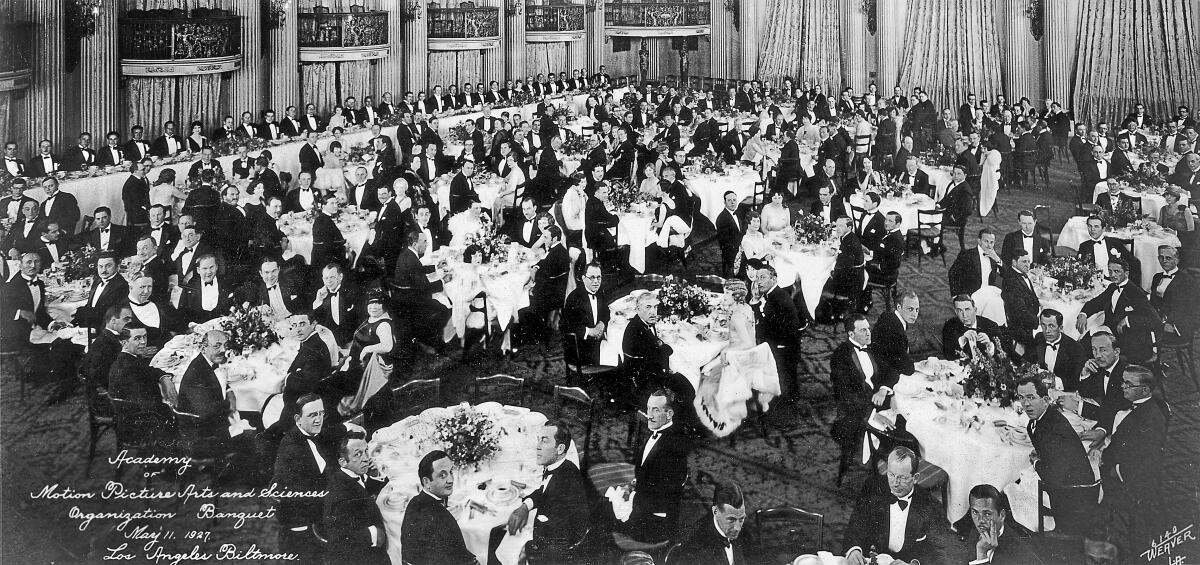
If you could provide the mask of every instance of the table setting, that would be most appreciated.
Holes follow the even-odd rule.
[[[356,257],[360,256],[370,238],[371,226],[377,213],[370,210],[360,209],[352,205],[339,206],[339,211],[334,220],[346,243],[347,250],[354,252]],[[314,215],[310,212],[289,212],[282,215],[276,222],[278,227],[288,238],[295,253],[304,257],[306,261],[311,262],[313,243],[312,227]]]
[[[1141,281],[1135,281],[1144,289],[1149,288],[1152,283],[1153,276],[1162,271],[1157,259],[1157,250],[1159,245],[1168,245],[1178,248],[1183,245],[1174,230],[1160,226],[1152,220],[1139,220],[1128,226],[1108,229],[1104,236],[1130,241],[1133,254],[1141,262]],[[1078,251],[1079,244],[1088,239],[1085,216],[1074,216],[1067,221],[1060,233],[1057,245]]]
[[[517,320],[519,311],[529,305],[530,295],[527,285],[532,277],[532,268],[540,259],[540,254],[489,230],[468,238],[464,245],[445,246],[428,254],[422,261],[428,265],[437,265],[443,279],[443,291],[435,296],[451,310],[451,318],[444,336],[447,340],[454,336],[465,337],[472,303],[481,291],[486,297],[488,323],[494,321],[505,334],[502,349],[510,349],[507,331],[511,323]],[[479,245],[482,249],[480,264],[463,262],[463,253],[468,245]],[[445,273],[450,275],[447,282]]]
[[[1042,309],[1055,309],[1063,314],[1064,320],[1073,321],[1087,302],[1102,292],[1108,283],[1101,272],[1093,266],[1071,257],[1054,257],[1049,265],[1032,267],[1028,274]],[[972,295],[975,301],[977,313],[1000,325],[1006,325],[1007,321],[1000,287],[985,285]],[[1088,330],[1093,331],[1103,326],[1103,313],[1098,313],[1088,319]],[[1072,323],[1064,323],[1063,332],[1076,340],[1081,336]]]
[[[1166,205],[1165,192],[1172,185],[1167,185],[1160,177],[1157,183],[1152,184],[1133,182],[1122,180],[1118,183],[1121,188],[1121,194],[1136,199],[1140,199],[1142,213],[1156,220],[1160,217],[1161,209]],[[1108,182],[1098,182],[1094,188],[1092,203],[1095,203],[1099,196],[1108,191]],[[1188,205],[1190,200],[1190,193],[1186,190],[1178,190],[1179,198],[1178,204]]]
[[[917,193],[904,193],[897,196],[893,191],[889,191],[882,199],[877,211],[885,215],[890,212],[897,212],[902,217],[902,222],[899,228],[903,231],[917,228],[919,221],[918,210],[932,210],[936,208],[938,202],[928,195]],[[849,205],[865,208],[865,196],[859,192],[849,196],[848,201]]]
[[[447,507],[458,523],[467,547],[483,563],[487,563],[488,539],[493,528],[506,523],[510,513],[521,503],[522,498],[540,487],[543,468],[536,463],[535,451],[540,431],[547,421],[547,416],[524,407],[501,405],[495,402],[485,402],[474,406],[464,403],[451,407],[433,407],[376,431],[368,444],[376,477],[389,479],[375,500],[384,519],[389,557],[394,565],[401,565],[401,528],[408,502],[421,490],[416,468],[422,456],[435,449],[443,449],[454,463],[454,490],[449,498]],[[536,518],[531,515],[528,525],[514,535],[506,535],[497,551],[497,556],[504,565],[515,565],[525,543],[531,539]],[[578,452],[573,442],[567,453],[567,459],[578,465]]]
[[[505,200],[500,198],[500,194],[506,189],[506,183],[504,179],[496,175],[488,173],[478,168],[471,180],[471,184],[484,210],[490,211],[494,215]],[[434,179],[431,188],[431,193],[439,204],[439,209],[443,217],[449,216],[450,185],[456,173],[448,173]]]
[[[793,229],[776,232],[766,235],[751,235],[742,239],[742,248],[746,258],[762,258],[777,270],[778,284],[782,287],[789,287],[799,280],[810,315],[814,316],[823,290],[831,275],[837,254],[837,243],[828,237],[831,233],[818,217],[803,212],[795,221]],[[816,219],[814,223],[805,219]]]
[[[724,192],[734,191],[739,202],[754,194],[755,184],[761,180],[759,172],[753,168],[741,165],[710,166],[706,162],[690,164],[684,167],[684,182],[701,200],[701,212],[715,225],[716,219],[724,208]]]

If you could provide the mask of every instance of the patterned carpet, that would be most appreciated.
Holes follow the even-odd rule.
[[[70,507],[144,509],[145,503],[31,500],[31,492],[56,482],[81,490],[99,490],[112,475],[112,467],[102,462],[116,451],[110,434],[102,438],[90,479],[83,476],[88,444],[86,407],[79,397],[45,407],[55,375],[38,377],[21,396],[15,375],[5,373],[0,404],[3,455],[0,459],[3,551],[0,558],[4,563],[63,563],[98,562],[104,548],[126,543],[139,547],[143,541],[121,540],[122,534],[97,522],[80,532],[80,521],[67,518]],[[690,461],[692,475],[685,501],[685,521],[702,516],[715,480],[734,478],[745,488],[751,510],[778,505],[796,506],[825,514],[825,546],[840,550],[842,532],[866,470],[857,470],[848,475],[841,489],[836,486],[837,448],[827,433],[834,414],[828,376],[828,360],[833,348],[845,338],[839,327],[817,326],[809,329],[803,343],[800,396],[810,405],[806,410],[788,406],[770,412],[765,418],[767,438],[747,426],[735,434],[735,440],[709,440],[698,446]],[[1200,393],[1175,367],[1165,384],[1166,397],[1175,409],[1168,446],[1162,515],[1181,528],[1195,522],[1200,512]],[[469,399],[467,384],[476,376],[504,373],[525,377],[535,384],[531,407],[552,413],[549,390],[565,379],[560,348],[535,346],[523,349],[514,360],[502,359],[495,350],[477,351],[469,360],[425,358],[410,371],[409,378],[443,377],[446,404]],[[926,257],[920,267],[913,256],[903,262],[900,285],[917,291],[921,299],[921,318],[910,333],[915,357],[922,358],[940,350],[940,325],[952,316],[943,260]],[[1016,229],[1016,211],[1042,204],[1051,206],[1050,225],[1056,232],[1071,214],[1070,182],[1075,176],[1056,164],[1048,191],[1007,191],[998,197],[1004,208],[986,219],[971,218],[966,246],[972,246],[979,226],[988,225],[1003,233]],[[212,533],[208,548],[216,548],[216,539],[238,544],[243,549],[253,543],[268,553],[275,545],[275,520],[250,520],[237,530],[228,518],[213,523],[195,518],[196,503],[184,504],[175,523]],[[598,423],[592,461],[629,461],[633,451],[626,443],[626,422],[608,420]],[[1042,563],[1083,563],[1079,545],[1038,538],[1030,540]],[[716,272],[718,253],[710,228],[701,229],[689,273]],[[251,512],[266,508],[260,501],[223,501],[221,510]],[[961,543],[948,529],[934,535],[936,546],[948,549]],[[960,251],[956,237],[949,238],[946,264]],[[609,289],[618,296],[632,288]],[[125,483],[131,487],[138,482],[126,475]],[[881,309],[878,301],[871,320]]]

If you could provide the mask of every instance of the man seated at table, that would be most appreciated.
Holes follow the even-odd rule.
[[[872,411],[888,409],[898,375],[882,367],[880,356],[872,350],[873,336],[870,322],[862,314],[851,314],[843,323],[848,339],[838,345],[830,359],[830,377],[837,409],[837,417],[831,428],[831,437],[840,447],[840,460],[838,470],[838,484],[840,485],[843,475],[862,451],[861,444],[867,421]]]
[[[29,345],[30,332],[35,326],[55,330],[67,324],[60,322],[53,322],[47,310],[48,299],[43,282],[39,279],[42,263],[40,256],[33,252],[25,252],[20,255],[19,272],[3,285],[4,291],[4,299],[0,301],[0,345],[4,351],[24,349]]]
[[[342,392],[333,386],[331,376],[339,353],[332,350],[317,331],[317,325],[310,310],[305,310],[292,316],[289,321],[300,342],[294,359],[288,369],[286,382],[282,392],[285,408],[301,396],[312,393],[320,395],[331,409],[336,408]]]
[[[743,530],[749,509],[742,488],[734,482],[721,480],[714,488],[710,509],[691,530],[691,535],[672,551],[666,565],[742,565],[753,562],[748,560],[746,553],[754,553]]]
[[[28,239],[16,242],[15,250],[19,253],[32,252],[37,254],[41,260],[41,265],[49,267],[62,261],[69,249],[64,236],[64,232],[57,221],[49,220],[40,224],[40,228],[35,228],[35,232],[39,235],[36,239]]]
[[[1001,295],[1010,335],[1017,353],[1023,356],[1026,351],[1032,351],[1034,344],[1033,335],[1039,326],[1040,303],[1028,274],[1030,266],[1030,255],[1023,249],[1016,249],[1003,276],[1004,280]]]
[[[1192,276],[1179,269],[1179,250],[1171,245],[1159,245],[1158,250],[1158,260],[1163,272],[1155,274],[1151,284],[1149,300],[1151,304],[1163,318],[1164,330],[1159,340],[1160,343],[1175,345],[1182,343],[1190,343],[1193,335],[1200,326],[1200,286]]]
[[[228,361],[227,353],[228,333],[221,331],[208,331],[200,343],[199,352],[188,366],[180,382],[178,394],[178,411],[198,416],[193,433],[210,449],[229,452],[231,433],[229,428],[238,415],[235,396],[227,381],[218,377],[215,369]]]
[[[937,203],[937,207],[945,211],[944,226],[957,228],[965,226],[971,215],[972,189],[967,181],[966,167],[957,164],[952,171],[952,180],[941,200]]]
[[[996,235],[991,228],[986,227],[979,230],[977,247],[960,252],[949,270],[949,284],[952,295],[964,294],[971,295],[986,285],[999,287],[1000,273],[1002,267],[999,254],[995,250]]]
[[[118,259],[112,252],[104,252],[97,255],[95,273],[91,280],[91,288],[87,299],[87,303],[76,310],[73,320],[77,326],[90,328],[89,336],[94,336],[104,323],[105,314],[110,307],[123,301],[129,290],[127,282],[119,273]]]
[[[974,351],[982,351],[988,341],[1000,338],[1004,332],[994,321],[977,314],[976,305],[971,295],[959,294],[952,299],[955,316],[944,323],[942,330],[942,353],[944,358],[951,360],[974,356]]]
[[[902,216],[897,211],[889,211],[883,218],[883,234],[873,246],[863,250],[866,261],[865,268],[868,282],[881,288],[886,292],[890,292],[889,288],[897,282],[905,245],[905,236],[901,229]],[[859,303],[860,312],[869,312],[873,301],[873,289],[869,287],[864,290]]]
[[[550,329],[546,323],[552,312],[563,309],[570,267],[570,254],[564,243],[562,231],[558,226],[549,226],[545,234],[549,242],[549,248],[547,254],[533,266],[533,272],[531,277],[530,306],[521,312],[522,337],[534,341],[540,341],[549,335]]]
[[[134,437],[140,437],[150,445],[163,437],[172,416],[161,395],[160,379],[169,374],[148,364],[157,349],[148,345],[146,328],[135,322],[122,326],[117,333],[120,349],[113,359],[105,379],[109,396],[113,399],[119,399],[137,405],[136,413],[119,415],[129,417],[126,421],[131,426]]]
[[[1111,419],[1113,414],[1128,407],[1128,402],[1124,397],[1121,385],[1125,370],[1129,367],[1129,363],[1121,357],[1122,351],[1112,334],[1105,331],[1100,331],[1091,337],[1092,358],[1085,362],[1080,374],[1078,392],[1082,402],[1077,402],[1065,396],[1061,401],[1065,408],[1079,414],[1085,418],[1098,421],[1097,429],[1085,432],[1080,436],[1087,441],[1092,441],[1094,447],[1098,447],[1109,430],[1099,422]]]
[[[1002,262],[1006,265],[1010,263],[1018,249],[1023,249],[1029,254],[1032,264],[1041,265],[1046,265],[1053,256],[1053,247],[1048,237],[1037,229],[1036,219],[1032,211],[1023,210],[1018,213],[1019,230],[1008,233],[1004,238],[1001,256]]]
[[[88,385],[92,389],[106,389],[109,385],[109,375],[112,363],[122,347],[119,336],[120,330],[132,321],[132,314],[128,306],[124,304],[116,304],[107,308],[103,317],[103,327],[97,331],[81,361],[79,368],[79,374],[85,378]]]
[[[1162,319],[1151,305],[1145,292],[1129,279],[1129,264],[1121,259],[1110,259],[1108,268],[1110,284],[1101,293],[1085,303],[1075,322],[1077,331],[1082,335],[1087,332],[1088,318],[1098,313],[1104,313],[1104,325],[1115,334],[1119,346],[1131,363],[1140,363],[1152,359],[1156,351],[1154,335],[1162,333]]]
[[[854,311],[853,303],[860,297],[863,289],[865,274],[865,257],[860,239],[854,231],[853,224],[850,218],[843,216],[836,219],[834,223],[834,235],[838,238],[839,248],[833,269],[822,296],[823,303],[820,307],[826,312],[826,316],[835,321],[839,320],[848,312]]]
[[[387,541],[383,518],[372,490],[375,480],[368,484],[366,475],[371,466],[367,442],[362,438],[347,437],[339,442],[336,452],[338,468],[327,474],[328,480],[325,489],[329,494],[324,498],[323,511],[324,533],[328,544],[324,551],[326,563],[351,563],[357,565],[390,565],[386,549]]]
[[[445,506],[454,489],[453,463],[443,450],[434,450],[425,455],[418,464],[417,472],[421,488],[420,492],[410,500],[406,508],[401,528],[401,549],[403,562],[412,565],[478,565],[478,560],[467,548],[457,521]]]
[[[197,276],[182,287],[182,293],[179,300],[179,311],[189,323],[202,323],[227,314],[235,303],[235,288],[217,274],[218,268],[216,257],[211,254],[204,254],[197,259]]]
[[[347,283],[345,272],[341,266],[336,264],[328,264],[321,271],[322,286],[317,290],[312,302],[313,318],[316,323],[331,330],[339,345],[345,347],[351,343],[353,335],[364,315],[358,289],[350,287]],[[263,279],[267,282],[268,276],[264,274]],[[297,302],[296,309],[301,308]]]
[[[940,509],[934,502],[930,494],[916,484],[920,475],[916,472],[920,457],[907,447],[900,446],[893,449],[888,456],[886,472],[887,491],[864,488],[857,501],[845,530],[843,546],[849,548],[846,552],[847,561],[852,565],[864,565],[872,552],[886,553],[898,559],[907,560],[918,558],[923,562],[929,557],[928,537],[930,530],[943,522]]]
[[[215,158],[213,146],[205,146],[200,151],[200,159],[193,163],[189,169],[187,176],[189,180],[199,179],[203,171],[212,171],[215,179],[223,179],[225,176],[221,163]]]
[[[507,235],[511,241],[519,244],[527,248],[531,247],[542,235],[537,223],[537,206],[531,199],[521,200],[521,216],[507,220],[500,233]]]
[[[839,217],[848,216],[843,199],[834,197],[837,191],[836,182],[832,178],[827,182],[820,184],[817,190],[818,198],[810,207],[810,213],[821,217],[825,224],[831,224]],[[831,159],[825,164],[831,175],[835,173],[836,168]]]
[[[560,330],[564,340],[564,356],[570,364],[577,361],[584,365],[596,365],[599,361],[600,342],[604,339],[610,317],[610,313],[607,299],[598,294],[602,286],[602,267],[594,262],[585,266],[580,277],[582,283],[566,297],[562,311],[560,321]]]
[[[111,210],[104,205],[95,209],[93,213],[94,227],[84,235],[78,238],[83,245],[90,245],[98,251],[115,253],[118,259],[130,255],[133,250],[133,243],[131,230],[121,225],[113,224],[111,220],[112,216]]]
[[[895,298],[895,308],[893,312],[881,314],[872,329],[872,337],[871,342],[880,362],[880,368],[885,379],[896,380],[899,376],[913,374],[915,370],[907,330],[916,323],[920,312],[920,303],[917,293],[912,290],[897,290]]]
[[[931,184],[927,173],[919,168],[918,162],[916,158],[910,156],[905,159],[902,170],[893,177],[895,182],[907,187],[915,194],[923,194],[933,197],[935,189]],[[911,138],[906,137],[906,140]]]
[[[571,562],[577,557],[569,549],[580,541],[589,528],[589,512],[586,491],[590,487],[576,465],[566,457],[572,442],[572,434],[566,422],[558,420],[546,424],[539,433],[535,454],[537,464],[544,467],[542,484],[524,499],[509,517],[507,525],[493,529],[489,543],[489,556],[498,547],[505,533],[513,535],[530,524],[530,512],[536,510],[537,518],[533,522],[533,539],[524,546],[529,563],[556,564]]]
[[[433,294],[441,292],[444,282],[449,282],[450,272],[444,273],[441,281],[431,281],[428,276],[436,271],[434,265],[423,265],[420,260],[428,243],[419,231],[409,229],[404,236],[404,248],[399,254],[393,276],[389,284],[392,291],[393,311],[400,313],[401,320],[405,320],[412,332],[411,337],[437,350],[445,347],[440,334],[450,316],[449,310],[439,302],[433,298]]]
[[[274,310],[277,316],[286,317],[301,310],[303,306],[303,297],[300,292],[305,281],[286,280],[281,276],[280,261],[276,256],[266,256],[259,262],[258,279],[244,283],[238,293],[238,303],[248,303],[250,307],[269,306]]]
[[[298,496],[279,497],[276,517],[279,523],[278,548],[283,552],[296,554],[300,563],[321,563],[322,551],[313,528],[321,524],[323,517],[323,497],[307,494],[323,492],[327,485],[326,475],[333,470],[331,466],[335,461],[331,430],[325,427],[326,409],[323,400],[315,394],[306,394],[295,399],[285,407],[291,418],[281,417],[287,428],[278,444],[271,482],[282,492],[291,491]]]
[[[1067,391],[1075,391],[1078,386],[1080,372],[1088,356],[1087,347],[1064,333],[1063,328],[1064,316],[1057,310],[1048,308],[1041,311],[1039,318],[1040,331],[1035,335],[1033,350],[1024,358],[1053,373],[1061,383],[1055,387]]]
[[[651,390],[665,384],[666,376],[671,372],[669,360],[673,352],[672,347],[659,338],[656,324],[659,318],[658,309],[659,301],[655,292],[645,292],[636,298],[636,315],[630,319],[624,332],[621,346],[629,381],[637,389],[643,389],[647,387]],[[635,390],[626,392],[636,394]]]
[[[1140,262],[1136,259],[1128,248],[1129,241],[1118,238],[1105,236],[1105,226],[1102,218],[1095,216],[1090,216],[1085,220],[1089,238],[1079,244],[1077,258],[1083,262],[1093,264],[1103,273],[1107,276],[1109,261],[1113,259],[1120,259],[1129,264],[1131,270],[1135,272],[1139,271]],[[1131,273],[1130,279],[1140,280],[1140,276]]]
[[[964,545],[949,552],[960,554],[949,562],[976,565],[992,564],[997,565],[1017,565],[1041,561],[1027,542],[1018,533],[1025,530],[1012,519],[1007,497],[994,486],[987,484],[973,486],[968,495],[970,520],[973,527]]]
[[[161,347],[178,332],[186,331],[186,322],[176,309],[171,306],[167,299],[153,299],[155,282],[151,276],[144,272],[141,276],[136,277],[129,282],[129,291],[126,299],[133,314],[133,319],[147,328],[148,340],[149,344],[156,347]]]
[[[1060,407],[1051,401],[1046,384],[1036,377],[1029,377],[1017,384],[1017,399],[1028,417],[1027,432],[1033,447],[1030,457],[1044,490],[1048,493],[1055,520],[1055,532],[1071,535],[1081,534],[1086,526],[1097,501],[1098,490],[1081,488],[1095,483],[1096,479],[1082,441],[1068,420],[1060,411]]]

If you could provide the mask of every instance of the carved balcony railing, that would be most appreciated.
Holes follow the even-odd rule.
[[[469,7],[445,8],[429,6],[428,13],[429,50],[465,50],[488,49],[499,47],[500,25],[500,7]]]
[[[526,42],[557,42],[582,40],[585,34],[584,15],[584,5],[525,5],[526,25]]]
[[[387,56],[390,44],[387,11],[358,11],[345,13],[297,13],[300,56],[301,61],[339,61],[379,59]]]
[[[677,36],[706,35],[710,33],[710,15],[711,5],[707,2],[611,2],[604,4],[606,33],[621,36]]]
[[[225,11],[213,9],[195,9],[189,15],[182,10],[130,10],[119,19],[119,41],[123,74],[138,76],[161,76],[207,74],[233,71],[241,66],[240,38],[242,33],[240,17]]]
[[[24,21],[12,21],[0,23],[0,92],[25,89],[29,86],[32,74],[33,56],[33,34],[34,26],[32,22]]]

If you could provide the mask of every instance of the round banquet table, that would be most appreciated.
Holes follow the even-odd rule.
[[[894,211],[900,214],[902,222],[898,228],[905,232],[910,229],[915,229],[918,225],[918,210],[933,210],[936,206],[936,201],[927,195],[921,194],[915,194],[905,197],[895,197],[889,196],[882,198],[881,203],[877,211],[885,215],[890,212]],[[853,206],[864,207],[864,197],[856,193],[849,196],[848,203]]]
[[[753,169],[739,166],[727,167],[725,174],[707,174],[685,171],[685,181],[688,187],[701,199],[701,212],[715,225],[716,219],[724,208],[724,192],[729,191],[734,191],[739,202],[754,194],[755,184],[760,180],[759,173]]]
[[[313,244],[312,225],[312,220],[304,213],[293,212],[282,215],[277,222],[277,226],[284,234],[288,236],[292,251],[301,256],[311,265]],[[354,252],[356,258],[360,257],[370,237],[370,229],[369,221],[375,213],[368,211],[364,214],[359,214],[356,208],[352,206],[346,208],[336,221],[339,230],[345,239],[347,249]]]
[[[455,516],[467,547],[481,563],[487,563],[488,539],[493,528],[506,523],[509,515],[524,496],[540,487],[542,468],[536,464],[535,450],[540,429],[548,421],[546,416],[523,407],[501,405],[494,402],[477,404],[476,409],[490,417],[501,431],[499,448],[493,458],[473,468],[455,470],[455,489],[449,498],[448,510]],[[376,431],[369,444],[370,453],[378,471],[389,479],[375,500],[384,519],[389,559],[395,565],[401,565],[401,529],[407,504],[421,489],[416,470],[420,459],[431,450],[445,447],[433,439],[436,421],[451,414],[452,408],[435,407]],[[515,535],[506,535],[496,552],[503,565],[515,565],[525,543],[532,539],[532,529],[536,523],[536,509],[530,516],[527,526]],[[566,458],[578,465],[578,452],[573,441]]]
[[[673,352],[669,360],[671,370],[683,375],[692,385],[694,390],[699,385],[701,373],[708,364],[717,358],[728,345],[727,338],[717,325],[712,315],[706,317],[673,323],[661,318],[657,325],[658,332],[663,341],[672,347]],[[610,304],[610,321],[606,331],[605,340],[601,342],[600,364],[615,367],[622,355],[621,347],[625,330],[636,309],[636,298],[649,290],[636,290]],[[711,302],[715,304],[721,299],[718,293],[709,293]]]
[[[771,264],[777,269],[778,283],[781,287],[789,287],[799,280],[809,314],[814,317],[824,287],[829,279],[836,260],[837,250],[829,242],[819,245],[801,244],[775,233],[768,236],[757,236],[743,237],[742,248],[747,258],[762,258],[770,255],[772,259]],[[790,230],[781,233],[787,234]]]
[[[1181,241],[1174,233],[1156,228],[1149,231],[1140,229],[1123,228],[1106,232],[1105,236],[1132,241],[1132,252],[1141,263],[1141,280],[1136,282],[1144,289],[1150,288],[1154,274],[1163,271],[1157,259],[1157,249],[1159,245],[1170,245],[1177,248],[1181,247]],[[1067,221],[1060,233],[1057,245],[1077,250],[1080,243],[1088,239],[1085,216],[1074,216]]]
[[[53,321],[65,323],[69,326],[53,331],[35,326],[30,333],[30,343],[41,344],[49,344],[60,339],[69,341],[86,348],[88,344],[87,328],[72,326],[75,313],[81,307],[86,305],[91,286],[91,279],[66,282],[44,274],[40,277],[44,285],[44,296],[47,312]],[[12,268],[15,262],[10,261],[10,272],[16,276],[19,272],[19,264]]]
[[[451,317],[444,337],[465,336],[467,318],[470,313],[470,303],[481,290],[486,296],[488,320],[496,322],[502,331],[517,319],[519,311],[530,305],[530,294],[526,287],[532,276],[532,268],[538,261],[538,254],[516,243],[510,243],[508,256],[498,262],[494,261],[480,265],[469,265],[462,263],[463,247],[443,247],[427,255],[422,261],[428,265],[435,265],[445,261],[445,267],[453,276],[451,281],[443,284],[443,291],[434,296],[451,310]]]
[[[1126,196],[1141,200],[1141,205],[1143,213],[1149,215],[1157,220],[1160,216],[1161,210],[1166,204],[1165,196],[1154,192],[1142,192],[1137,190],[1130,186],[1124,186],[1121,193]],[[1094,187],[1093,203],[1095,203],[1100,194],[1107,192],[1107,182],[1100,182]],[[1179,204],[1186,205],[1189,203],[1190,195],[1188,191],[1184,190],[1180,192]]]
[[[941,166],[921,165],[920,169],[928,174],[929,182],[934,188],[934,198],[939,201],[944,196],[952,181],[952,167]]]
[[[1086,302],[1103,291],[1103,286],[1087,289],[1077,289],[1070,292],[1065,292],[1052,287],[1052,283],[1032,277],[1041,309],[1055,309],[1064,315],[1063,332],[1075,340],[1081,336],[1075,327],[1075,320]],[[978,315],[985,317],[1002,326],[1008,325],[1000,288],[989,285],[985,285],[972,294]],[[1088,330],[1093,331],[1103,326],[1103,313],[1098,313],[1088,318]]]
[[[653,222],[653,215],[646,205],[639,204],[629,212],[618,212],[619,222],[617,230],[617,245],[629,245],[629,264],[637,273],[644,273],[646,266],[646,248],[651,244],[656,242],[657,234],[650,229]]]
[[[485,175],[481,183],[481,175],[477,172],[472,184],[484,210],[490,211],[494,214],[499,203],[499,195],[506,188],[504,179],[494,175]],[[449,217],[450,184],[456,173],[447,173],[434,180],[432,188],[433,195],[439,204],[439,209],[443,218]]]

